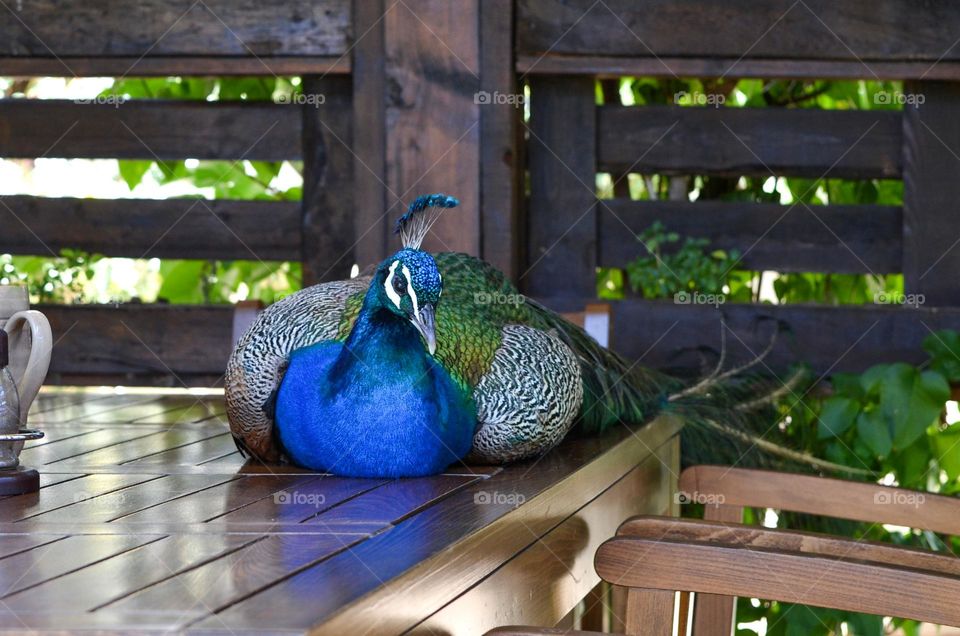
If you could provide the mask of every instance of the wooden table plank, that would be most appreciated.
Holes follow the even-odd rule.
[[[182,571],[197,567],[207,561],[221,557],[256,540],[255,536],[226,534],[169,536],[104,560],[96,564],[44,583],[28,592],[14,594],[3,600],[4,604],[13,611],[39,613],[49,606],[51,597],[57,599],[58,611],[85,612],[119,599],[147,586],[164,580]]]
[[[68,534],[58,535],[35,535],[19,534],[17,535],[4,535],[0,536],[0,559],[23,552],[66,538]]]
[[[37,516],[47,512],[93,499],[150,480],[157,479],[157,475],[118,474],[120,475],[90,475],[73,480],[55,484],[38,492],[9,498],[0,501],[0,519],[7,521],[17,521]]]
[[[118,535],[80,535],[65,538],[3,559],[0,569],[0,599],[96,562],[124,552],[158,539],[154,536]]]
[[[124,523],[138,523],[161,522],[173,519],[186,523],[207,521],[264,498],[272,498],[274,494],[289,489],[296,489],[318,478],[315,474],[285,475],[241,476],[201,491],[195,492],[191,496],[177,498],[160,505],[123,517]]]
[[[294,492],[288,492],[287,496],[279,498],[272,497],[264,498],[244,506],[208,520],[227,523],[251,525],[256,524],[300,523],[347,500],[382,486],[386,481],[371,479],[354,479],[329,476],[325,476],[299,485]]]
[[[268,629],[280,615],[286,628],[306,631],[321,624],[328,633],[364,632],[393,633],[399,626],[395,617],[404,617],[407,629],[418,622],[409,608],[416,607],[421,616],[438,610],[558,523],[634,468],[636,464],[679,432],[680,422],[672,417],[660,417],[635,430],[618,426],[599,437],[570,440],[538,461],[514,464],[487,480],[477,482],[450,497],[344,553],[340,553],[216,614],[195,624],[197,629]],[[441,567],[445,576],[432,576]],[[517,506],[518,497],[523,497],[524,504]],[[528,532],[517,532],[525,525]]]
[[[145,456],[129,462],[130,465],[138,466],[151,465],[168,466],[189,465],[193,466],[201,464],[210,460],[219,458],[236,451],[236,445],[230,433],[222,433],[192,443],[151,455]]]
[[[54,410],[42,412],[27,419],[33,424],[64,422],[92,421],[97,417],[108,418],[102,421],[110,421],[106,414],[111,412],[156,402],[160,399],[157,395],[136,394],[112,396],[108,399],[100,400],[83,401]]]
[[[444,497],[476,481],[476,477],[437,476],[417,479],[391,481],[309,518],[303,525],[335,529],[337,533],[326,535],[277,535],[268,537],[228,556],[128,598],[113,608],[122,611],[142,610],[167,611],[175,618],[176,609],[197,602],[212,609],[225,607],[334,554],[340,553],[368,538],[366,533],[345,534],[351,528],[385,528],[404,519]],[[311,482],[323,484],[326,480]],[[278,507],[288,504],[277,502]]]
[[[527,610],[547,621],[592,583],[591,552],[622,516],[661,507],[674,471],[661,459],[680,424],[664,417],[637,429],[620,428],[598,438],[568,440],[540,460],[508,466],[453,466],[444,475],[419,479],[391,480],[345,479],[289,466],[270,466],[238,456],[226,426],[221,395],[181,391],[109,393],[101,389],[86,393],[44,393],[35,406],[37,424],[48,436],[25,449],[22,460],[41,469],[41,492],[0,499],[0,609],[0,632],[87,630],[109,633],[229,632],[300,633],[315,629],[330,633],[394,633],[408,630],[473,633],[504,612],[489,612],[490,603],[507,609],[511,599],[540,584],[550,586],[550,601],[527,603]]]
[[[155,435],[156,429],[145,427],[139,428],[126,428],[112,427],[98,429],[86,434],[72,436],[49,443],[29,447],[24,449],[21,454],[21,462],[35,467],[39,467],[71,458],[139,438]]]
[[[33,521],[49,523],[70,523],[82,519],[84,523],[102,523],[124,518],[129,519],[138,513],[187,496],[196,494],[234,479],[230,476],[216,475],[167,475],[99,496],[83,498],[84,492],[77,492],[78,500],[72,505],[56,509],[33,517]],[[180,519],[177,517],[171,517],[167,519]]]
[[[214,401],[200,399],[188,405],[178,407],[170,410],[152,414],[131,420],[131,422],[142,424],[178,424],[199,422],[213,417],[225,415],[225,406],[222,400]]]
[[[176,428],[158,431],[150,428],[143,428],[145,434],[130,440],[112,444],[104,448],[93,449],[51,462],[47,462],[46,466],[54,466],[58,469],[75,465],[101,466],[106,465],[121,465],[138,459],[205,439],[213,435],[209,430]]]

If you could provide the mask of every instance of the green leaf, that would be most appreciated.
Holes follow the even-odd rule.
[[[842,397],[832,397],[824,401],[818,424],[818,439],[825,439],[839,436],[853,424],[860,409],[860,405],[853,400]]]
[[[949,480],[953,481],[960,478],[960,425],[955,424],[943,430],[939,431],[933,436],[934,448],[940,468],[946,472]]]
[[[930,425],[937,422],[945,402],[949,396],[949,387],[941,374],[931,371],[920,373],[916,368],[904,363],[898,363],[889,366],[881,381],[880,409],[890,429],[893,445],[899,449],[905,449],[920,437]]]
[[[923,348],[931,355],[931,369],[941,372],[950,382],[960,382],[960,334],[952,330],[942,330],[929,334],[923,341]]]
[[[856,418],[858,438],[873,452],[876,457],[883,458],[889,455],[892,448],[892,440],[886,423],[877,410],[861,412]]]
[[[879,386],[888,369],[889,365],[882,364],[871,367],[860,376],[860,383],[865,393],[873,393]]]
[[[203,291],[204,270],[206,266],[205,261],[191,260],[165,261],[161,264],[161,274],[164,280],[158,293],[158,298],[173,303],[196,304],[205,302]]]
[[[831,376],[831,381],[836,395],[843,396],[858,400],[864,397],[864,390],[860,383],[860,376],[856,374],[846,373],[836,373]]]
[[[884,634],[883,617],[874,615],[864,614],[851,614],[845,617],[850,636],[876,636]]]
[[[120,175],[131,191],[140,184],[144,176],[153,164],[153,161],[147,160],[118,160],[118,166]]]

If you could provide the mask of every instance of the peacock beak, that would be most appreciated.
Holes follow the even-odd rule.
[[[428,350],[432,356],[436,350],[435,316],[435,309],[433,305],[427,304],[420,309],[418,314],[414,315],[411,319],[412,324],[416,327],[426,342]]]

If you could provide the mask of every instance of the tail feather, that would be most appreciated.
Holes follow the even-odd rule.
[[[527,300],[534,310],[575,353],[580,361],[584,386],[584,401],[578,425],[579,431],[585,434],[598,433],[618,422],[639,423],[662,411],[679,414],[685,424],[681,436],[682,460],[684,465],[708,463],[809,472],[844,473],[863,473],[855,469],[822,460],[792,448],[781,426],[777,403],[783,397],[798,391],[810,378],[804,368],[796,370],[783,380],[750,372],[772,350],[779,330],[772,336],[770,345],[750,363],[723,371],[723,354],[717,369],[705,378],[695,382],[682,380],[628,361],[598,343],[581,329],[534,301]]]

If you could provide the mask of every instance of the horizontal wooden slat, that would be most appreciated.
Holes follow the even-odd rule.
[[[63,2],[56,0],[31,1],[10,4],[0,25],[0,55],[50,57],[87,56],[200,55],[240,56],[339,55],[347,52],[351,7],[349,0],[295,0],[278,4],[246,0],[100,0],[85,2]]]
[[[116,104],[78,103],[60,100],[0,99],[0,157],[20,158],[53,157],[168,159],[184,158],[274,160],[299,159],[301,155],[300,135],[301,112],[298,106],[258,102],[221,102],[133,100]]]
[[[598,3],[591,0],[519,0],[517,4],[517,50],[526,54],[632,56],[645,57],[716,57],[757,59],[834,60],[862,63],[864,76],[869,77],[871,61],[903,60],[936,62],[960,60],[960,50],[955,48],[956,28],[960,23],[960,4],[938,1],[920,11],[907,0],[850,0],[840,3],[823,0],[796,2],[789,0],[758,0],[743,4],[717,0],[678,2],[674,0],[608,0]]]
[[[817,178],[898,178],[901,173],[901,114],[889,111],[825,111],[814,109],[762,109],[658,106],[644,107],[600,106],[598,110],[597,135],[598,164],[602,171],[618,172],[747,175],[790,175]]]
[[[712,248],[740,251],[742,268],[764,270],[826,272],[885,273],[901,271],[902,235],[902,209],[895,206],[855,205],[818,206],[714,202],[636,201],[617,199],[598,204],[599,224],[599,261],[601,266],[619,267],[647,252],[635,237],[659,219],[668,230],[688,236],[709,238]]]
[[[301,243],[300,206],[298,202],[182,199],[151,200],[139,199],[104,200],[71,198],[41,198],[25,196],[0,197],[0,253],[48,255],[64,248],[76,248],[109,256],[130,257],[246,259],[251,260],[299,260]]]
[[[350,55],[298,57],[176,57],[151,55],[146,57],[0,57],[0,75],[34,77],[38,76],[93,77],[108,76],[211,76],[258,75],[349,74],[351,69]]]
[[[702,358],[698,349],[720,351],[721,311],[727,326],[727,366],[750,360],[768,345],[778,320],[786,330],[779,337],[774,350],[758,371],[782,371],[799,362],[808,363],[817,374],[829,371],[861,371],[873,364],[898,361],[919,364],[928,358],[921,347],[923,339],[938,329],[960,329],[960,309],[939,307],[908,307],[888,305],[849,305],[845,306],[722,304],[719,308],[704,304],[676,304],[670,300],[658,301],[630,299],[612,303],[612,348],[632,359],[640,359],[646,367],[695,369],[705,362],[708,366],[717,363],[715,354]],[[563,299],[538,299],[550,306],[563,310],[583,304]]]
[[[627,76],[691,77],[784,78],[813,79],[888,79],[960,80],[960,61],[942,61],[935,65],[928,61],[869,61],[869,67],[858,61],[819,60],[763,59],[731,57],[692,58],[664,56],[652,57],[621,57],[602,55],[562,55],[522,54],[517,56],[516,70],[523,75],[592,75],[611,78]]]
[[[193,376],[222,376],[231,347],[232,306],[137,305],[41,305],[36,308],[46,314],[52,326],[55,342],[50,371],[54,383],[58,374],[74,375],[85,374],[122,376],[129,383],[141,383],[145,377],[166,376],[172,386],[181,386],[180,380],[190,385]]]

